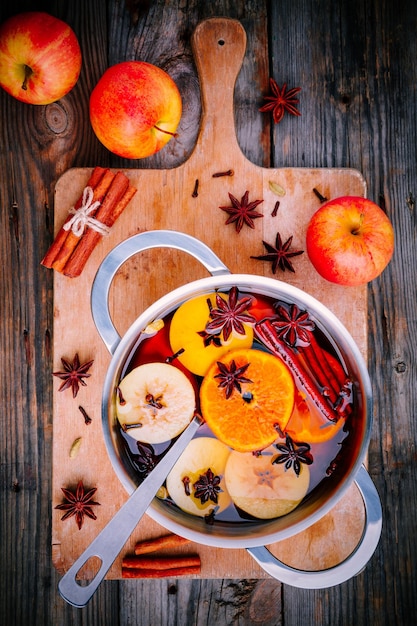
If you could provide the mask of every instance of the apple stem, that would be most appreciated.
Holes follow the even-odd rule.
[[[178,133],[174,133],[169,131],[164,130],[161,128],[155,125],[154,128],[159,131],[163,133],[168,134],[174,137],[177,137],[178,135]]]
[[[27,90],[27,84],[30,77],[33,73],[33,71],[29,66],[25,64],[24,67],[25,75],[24,80],[21,87],[23,90]]]
[[[354,235],[356,235],[360,234],[364,218],[364,214],[362,213],[361,212],[359,219],[359,225],[352,229],[351,233]]]

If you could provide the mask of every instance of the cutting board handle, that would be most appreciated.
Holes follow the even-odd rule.
[[[239,21],[229,18],[210,18],[199,23],[194,31],[191,42],[195,61],[199,76],[202,101],[202,115],[200,133],[197,146],[204,147],[204,152],[209,156],[210,148],[219,159],[219,146],[229,145],[230,150],[239,148],[236,136],[234,117],[234,91],[236,80],[242,64],[246,48],[246,33],[242,25]]]

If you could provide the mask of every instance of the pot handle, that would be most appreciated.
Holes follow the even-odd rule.
[[[203,264],[212,276],[230,274],[230,270],[226,267],[208,246],[196,238],[181,232],[168,230],[155,230],[142,232],[127,239],[112,249],[102,262],[93,281],[91,296],[91,308],[94,321],[98,331],[109,352],[113,354],[121,339],[111,319],[108,303],[110,286],[117,271],[130,257],[142,251],[156,247],[178,249],[191,255]]]
[[[249,548],[247,550],[263,569],[275,579],[294,587],[306,589],[320,589],[335,586],[348,580],[362,571],[373,554],[378,544],[382,527],[382,509],[378,493],[373,482],[363,464],[354,480],[364,501],[365,511],[365,522],[363,534],[356,548],[346,559],[336,566],[321,571],[305,571],[290,567],[278,559],[264,546]]]

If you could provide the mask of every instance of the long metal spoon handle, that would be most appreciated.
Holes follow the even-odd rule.
[[[90,600],[139,521],[146,511],[169,472],[202,423],[202,418],[196,415],[188,426],[154,469],[134,492],[111,520],[97,536],[61,579],[58,586],[59,592],[65,601],[78,608],[84,607]],[[91,557],[98,557],[101,561],[101,566],[94,578],[85,586],[79,585],[76,580],[76,576],[79,571]]]

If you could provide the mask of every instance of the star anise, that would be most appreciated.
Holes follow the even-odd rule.
[[[239,300],[239,292],[237,287],[233,286],[230,291],[227,302],[218,294],[216,294],[216,302],[217,308],[212,308],[210,312],[211,321],[207,323],[205,330],[208,334],[212,334],[216,335],[222,332],[224,340],[226,342],[233,330],[240,335],[245,335],[245,331],[244,324],[253,324],[257,321],[252,315],[245,313],[251,306],[253,299],[250,297],[244,297]]]
[[[230,369],[224,364],[220,362],[216,362],[220,372],[213,377],[220,379],[219,388],[224,388],[226,392],[226,399],[229,399],[235,389],[241,394],[241,383],[252,383],[253,381],[243,376],[250,363],[247,363],[239,368],[238,369],[234,360],[231,360]]]
[[[278,455],[273,459],[272,464],[280,464],[284,463],[286,472],[292,467],[296,475],[299,476],[301,468],[301,463],[308,465],[313,464],[313,457],[310,451],[310,445],[306,443],[301,443],[295,442],[287,435],[285,444],[274,444],[277,449],[281,454]]]
[[[311,334],[315,328],[315,323],[311,319],[307,311],[302,311],[297,305],[293,304],[288,309],[280,304],[275,305],[277,316],[272,323],[276,331],[278,337],[282,339],[288,345],[292,347],[303,345],[309,345],[311,341]]]
[[[139,473],[145,477],[154,469],[158,462],[158,458],[152,445],[143,443],[138,441],[137,446],[139,454],[137,455],[133,455],[132,454],[135,466]]]
[[[194,496],[200,500],[203,505],[210,500],[216,504],[218,501],[218,494],[223,491],[220,486],[221,477],[214,474],[210,468],[203,474],[200,475],[198,480],[193,484],[194,492]]]
[[[217,347],[218,347],[222,346],[221,341],[220,333],[218,334],[211,334],[206,331],[208,330],[204,330],[202,331],[198,331],[197,334],[202,337],[203,341],[204,347],[208,347],[209,345],[213,345]]]
[[[267,254],[256,256],[250,256],[254,259],[272,262],[272,271],[274,275],[279,267],[283,272],[287,269],[292,272],[296,272],[290,260],[290,258],[303,254],[304,250],[298,250],[290,251],[291,244],[294,236],[290,236],[284,244],[280,234],[281,233],[277,232],[275,246],[264,241],[263,244],[267,250]]]
[[[100,503],[93,501],[92,498],[97,490],[97,487],[86,491],[81,480],[79,480],[75,493],[66,488],[61,488],[67,501],[67,502],[56,506],[55,509],[66,511],[60,520],[64,520],[74,516],[78,528],[81,529],[84,521],[84,515],[94,520],[98,519],[91,508],[93,506],[100,505]]]
[[[272,93],[264,98],[266,102],[259,110],[261,112],[265,112],[272,111],[273,115],[273,121],[277,124],[283,119],[285,112],[287,112],[295,116],[300,116],[301,114],[296,107],[299,101],[298,98],[295,97],[297,93],[301,91],[301,87],[293,88],[287,91],[287,85],[285,82],[281,89],[274,79],[270,78],[270,86]]]
[[[263,215],[255,210],[258,205],[264,201],[262,200],[256,200],[248,203],[249,191],[246,191],[239,202],[231,193],[228,194],[232,204],[232,206],[220,206],[219,208],[229,214],[229,216],[225,223],[227,225],[231,223],[235,223],[237,233],[240,232],[244,224],[248,225],[252,230],[254,227],[254,219],[263,217]]]
[[[91,360],[83,364],[80,364],[79,356],[76,352],[72,363],[62,357],[61,360],[65,371],[53,372],[53,375],[64,381],[59,388],[59,391],[63,391],[68,388],[72,389],[73,399],[77,396],[80,384],[86,386],[86,382],[82,379],[92,376],[87,372],[95,360]]]

